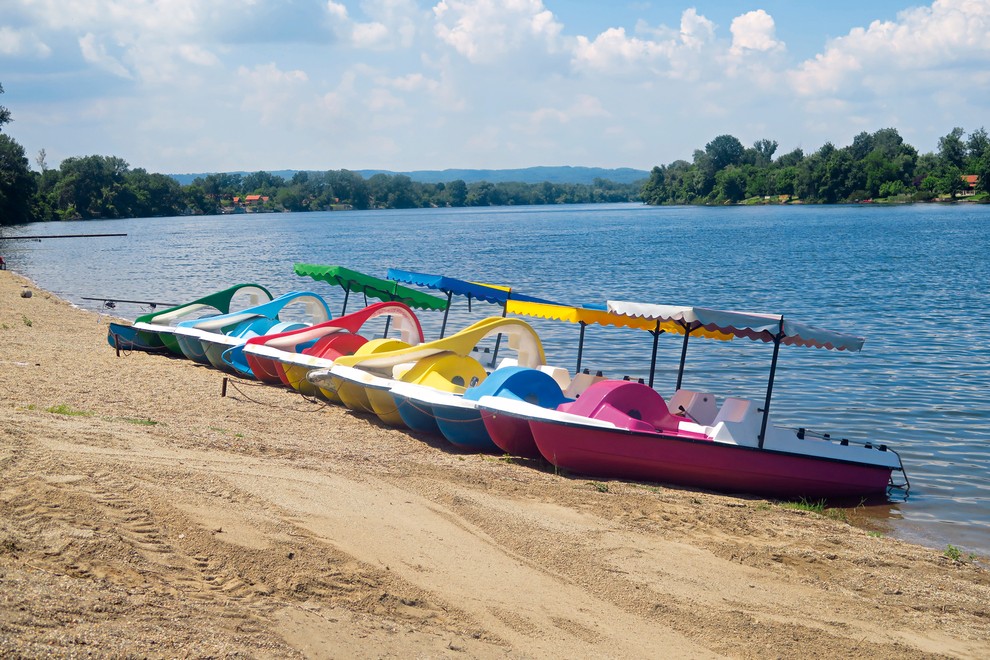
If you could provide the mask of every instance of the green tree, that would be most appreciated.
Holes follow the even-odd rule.
[[[285,180],[281,177],[270,173],[266,171],[259,171],[244,176],[241,182],[241,191],[245,194],[258,194],[268,196],[273,196],[279,188],[285,185]]]
[[[12,121],[12,117],[9,109],[4,106],[0,105],[0,132],[2,132],[4,125]],[[1,82],[0,83],[0,94],[5,93]]]
[[[182,189],[187,210],[194,214],[200,214],[213,215],[220,212],[220,206],[217,199],[207,194],[202,186],[195,181]],[[197,179],[197,181],[202,181],[202,179]]]
[[[645,204],[656,205],[660,205],[668,203],[671,199],[671,195],[667,185],[666,166],[653,166],[650,177],[644,185],[641,191],[641,195]]]
[[[967,158],[970,161],[978,160],[990,151],[990,139],[985,129],[982,127],[970,133],[966,142]]]
[[[956,126],[950,133],[939,139],[939,155],[946,164],[960,169],[965,166],[966,146],[963,141],[964,129]]]
[[[784,167],[798,166],[804,159],[804,153],[801,148],[797,148],[792,151],[779,157],[775,163],[779,167],[786,168]]]
[[[180,185],[171,177],[156,173],[149,173],[141,167],[124,173],[125,185],[121,197],[115,204],[119,215],[123,217],[158,217],[178,215],[184,211],[187,205]]]
[[[0,133],[0,224],[21,224],[34,220],[33,201],[36,191],[36,180],[30,169],[23,147],[7,135]]]
[[[777,140],[762,139],[754,142],[753,149],[756,154],[756,158],[753,164],[761,168],[766,167],[772,162],[772,158],[778,147]]]
[[[499,205],[501,199],[495,186],[491,182],[483,181],[471,184],[468,188],[468,193],[466,199],[466,206],[486,206]]]
[[[457,179],[448,183],[445,192],[451,206],[456,207],[461,207],[465,206],[468,192],[466,183],[462,179]]]
[[[127,215],[126,208],[127,202],[122,196],[128,164],[118,157],[93,155],[85,157],[73,157],[65,159],[60,166],[60,176],[53,191],[55,207],[63,219],[117,218]],[[117,206],[120,201],[125,207],[123,214]]]
[[[742,168],[731,165],[716,173],[716,183],[714,191],[719,202],[724,202],[735,203],[745,198],[747,181],[746,175]]]
[[[741,162],[745,149],[740,141],[732,135],[719,135],[705,146],[705,152],[711,160],[711,164],[714,172],[721,170],[730,165],[737,165]]]
[[[240,174],[226,173],[213,173],[203,177],[196,178],[193,183],[201,187],[206,195],[214,199],[219,200],[224,198],[229,199],[242,193],[242,177]]]

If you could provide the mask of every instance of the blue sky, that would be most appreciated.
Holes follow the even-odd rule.
[[[245,170],[502,168],[553,165],[648,168],[690,156],[717,135],[730,133],[748,145],[764,137],[779,142],[778,155],[799,147],[810,153],[828,141],[843,147],[858,133],[892,127],[922,152],[936,150],[938,138],[958,126],[970,131],[990,124],[990,0],[710,1],[706,2],[557,0],[4,0],[0,20],[0,102],[11,110],[15,121],[4,129],[24,146],[31,160],[44,148],[50,168],[68,156],[114,155],[148,171],[173,173]]]

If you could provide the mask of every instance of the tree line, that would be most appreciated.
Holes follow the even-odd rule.
[[[720,135],[693,154],[692,162],[678,160],[664,166],[655,166],[642,190],[642,200],[648,204],[720,204],[793,201],[812,203],[862,202],[866,200],[927,201],[942,197],[954,198],[962,192],[990,193],[990,139],[983,127],[968,134],[958,126],[939,140],[937,153],[920,154],[892,128],[860,133],[849,146],[838,148],[829,142],[808,156],[799,148],[773,159],[779,143],[763,138],[747,149],[734,135]],[[975,187],[971,187],[966,175],[976,175]]]
[[[169,216],[192,214],[215,214],[240,210],[265,211],[317,211],[339,209],[446,207],[624,202],[639,200],[640,184],[617,183],[598,178],[591,184],[465,182],[459,179],[448,183],[421,183],[405,175],[376,174],[367,179],[353,171],[298,172],[288,179],[263,171],[245,175],[226,173],[205,175],[184,186],[169,176],[132,168],[120,157],[96,155],[66,158],[57,169],[48,168],[44,149],[34,159],[41,173],[32,170],[22,146],[1,131],[11,118],[9,110],[0,105],[0,224],[17,224],[36,221]],[[255,198],[245,203],[249,195]]]
[[[953,198],[972,186],[963,175],[976,175],[975,189],[985,198],[990,182],[990,139],[983,127],[968,134],[958,127],[940,139],[937,153],[920,154],[892,128],[858,134],[850,145],[839,149],[829,142],[808,156],[800,148],[775,158],[778,142],[764,138],[748,148],[732,135],[720,135],[693,154],[692,162],[680,160],[654,168],[645,184],[624,184],[596,178],[592,184],[455,182],[423,184],[405,175],[376,174],[367,179],[353,171],[298,172],[288,179],[263,171],[247,174],[220,173],[199,177],[184,187],[171,177],[131,167],[120,157],[96,155],[66,158],[56,170],[48,167],[44,149],[34,159],[41,173],[31,170],[23,148],[2,130],[12,119],[10,111],[0,104],[0,225],[37,221],[212,214],[236,211],[316,211],[342,209],[497,206],[643,201],[648,204],[718,204],[795,201],[811,203],[857,202],[867,200],[923,201],[943,196]]]

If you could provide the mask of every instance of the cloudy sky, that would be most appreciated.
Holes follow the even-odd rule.
[[[628,0],[3,0],[0,15],[0,103],[10,108],[15,121],[4,129],[33,157],[44,148],[50,168],[68,156],[115,155],[149,171],[171,173],[245,170],[375,168],[395,170],[573,165],[647,168],[690,156],[718,134],[730,133],[748,145],[764,137],[779,141],[778,155],[799,146],[809,153],[828,141],[844,147],[858,133],[892,126],[922,152],[936,150],[938,138],[958,125],[969,131],[990,123],[990,0],[831,0],[813,3],[790,0]]]

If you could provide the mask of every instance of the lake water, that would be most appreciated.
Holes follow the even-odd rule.
[[[0,242],[8,266],[80,306],[98,311],[103,303],[82,298],[93,297],[180,303],[238,282],[261,282],[274,293],[310,289],[325,295],[336,315],[343,301],[343,292],[293,274],[294,262],[337,264],[381,277],[392,267],[513,286],[521,292],[571,304],[614,299],[781,313],[791,319],[866,337],[864,351],[853,354],[783,346],[774,389],[773,416],[778,424],[810,428],[861,441],[883,442],[900,452],[913,486],[908,500],[861,508],[856,515],[887,534],[939,548],[949,545],[990,556],[990,273],[990,206],[954,205],[721,208],[608,205],[246,215],[40,224],[3,229],[4,235],[127,233],[126,237]],[[769,345],[743,340],[724,342],[693,341],[683,386],[726,395],[763,399],[772,351]],[[604,327],[588,327],[582,365],[616,376],[646,377],[653,340],[647,333]],[[535,321],[550,362],[574,368],[579,328],[559,322]],[[664,396],[672,393],[681,343],[677,337],[661,337],[656,386]],[[496,306],[455,299],[448,326],[451,330],[502,311]],[[441,312],[420,313],[427,336],[438,336]],[[120,303],[112,313],[132,319],[147,309]]]

